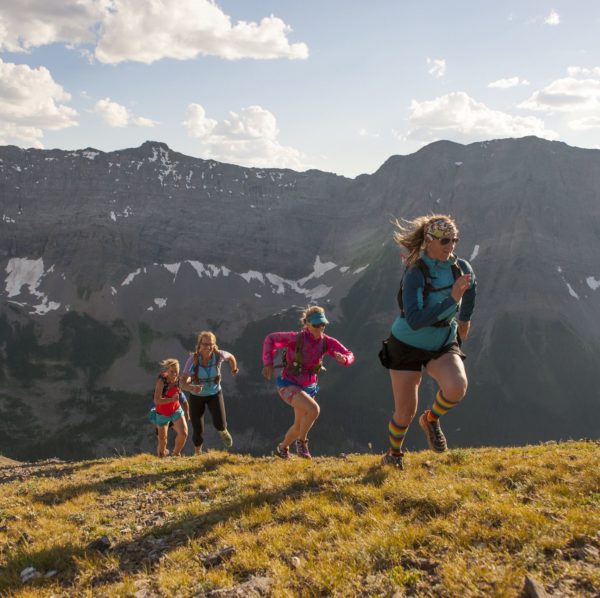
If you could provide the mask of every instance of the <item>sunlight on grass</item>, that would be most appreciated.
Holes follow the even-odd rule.
[[[312,461],[262,459],[216,451],[198,458],[160,460],[150,455],[41,466],[39,475],[5,482],[0,499],[0,594],[14,596],[130,596],[143,589],[168,596],[201,594],[218,588],[234,588],[257,579],[267,579],[272,595],[392,596],[396,592],[428,596],[516,596],[522,588],[524,575],[533,573],[551,590],[566,596],[594,596],[600,586],[600,572],[597,565],[600,548],[600,477],[596,466],[600,452],[598,443],[571,442],[558,444],[500,449],[459,449],[440,456],[427,451],[409,454],[409,467],[403,472],[380,468],[377,455],[350,455],[343,458],[319,458]],[[110,545],[104,553],[89,547],[90,543],[105,535]],[[28,566],[40,574],[30,582],[22,583],[20,574]]]

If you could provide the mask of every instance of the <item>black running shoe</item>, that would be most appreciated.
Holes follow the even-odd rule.
[[[389,449],[388,452],[382,457],[381,461],[381,465],[386,466],[390,466],[402,470],[404,469],[403,458],[405,453],[401,453],[398,455],[392,454]]]
[[[436,452],[445,452],[447,449],[447,442],[444,434],[442,430],[438,419],[432,422],[428,420],[428,415],[429,411],[425,411],[419,419],[419,424],[424,432],[430,449]]]

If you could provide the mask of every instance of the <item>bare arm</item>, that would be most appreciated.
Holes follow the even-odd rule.
[[[180,380],[180,385],[181,389],[185,391],[192,392],[195,394],[199,394],[203,388],[203,384],[191,384],[191,376],[185,374]]]
[[[170,403],[175,400],[172,398],[162,396],[164,385],[164,381],[159,377],[155,385],[154,398],[154,405],[161,405]]]
[[[469,334],[470,330],[470,321],[462,321],[458,320],[457,322],[458,328],[457,330],[461,340],[466,340]]]
[[[229,364],[232,375],[235,376],[239,371],[238,367],[237,366],[237,362],[235,356],[231,353],[229,357],[227,360]]]

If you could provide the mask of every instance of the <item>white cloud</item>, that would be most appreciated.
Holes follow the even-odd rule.
[[[190,104],[187,109],[184,124],[190,135],[197,138],[202,142],[206,156],[220,161],[234,163],[248,166],[290,168],[300,171],[308,168],[303,154],[294,148],[282,145],[277,139],[279,134],[275,117],[271,112],[259,106],[250,106],[242,109],[240,113],[230,112],[228,118],[218,121],[207,117],[206,112],[200,104]]]
[[[94,47],[93,55],[101,62],[115,64],[128,60],[149,63],[165,58],[183,60],[195,58],[199,55],[211,55],[229,59],[249,58],[262,59],[282,58],[301,59],[308,57],[308,49],[305,43],[290,43],[288,36],[292,30],[284,21],[272,15],[255,22],[241,21],[233,24],[231,20],[213,0],[155,0],[144,2],[136,0],[19,0],[15,2],[4,2],[0,19],[0,50],[16,52],[54,43],[63,43],[75,47],[83,45]],[[80,49],[91,58],[92,53],[86,48]]]
[[[527,100],[519,104],[519,108],[562,115],[567,118],[566,124],[571,129],[580,131],[599,128],[600,121],[600,67],[586,67],[572,66],[567,69],[568,76],[554,81],[542,89],[533,93]]]
[[[413,100],[410,107],[411,113],[409,118],[411,129],[404,138],[423,141],[429,141],[443,137],[464,141],[470,141],[493,137],[519,137],[531,135],[552,139],[557,137],[556,133],[545,128],[544,122],[535,117],[521,117],[494,110],[475,100],[464,92],[455,92],[427,101],[420,102]]]
[[[594,67],[590,68],[586,67],[572,66],[573,67],[568,67],[567,72],[568,76],[573,78],[580,77],[596,77],[600,78],[600,67]]]
[[[575,130],[586,130],[596,128],[600,128],[600,116],[590,116],[583,118],[570,120],[568,123],[569,127]]]
[[[559,24],[560,24],[560,16],[558,12],[556,10],[552,9],[550,13],[545,17],[544,22],[545,24],[555,26]]]
[[[545,112],[566,112],[590,110],[596,110],[600,108],[600,78],[577,79],[573,77],[566,77],[552,82],[541,90],[535,92],[525,101],[519,104],[519,108]]]
[[[98,114],[110,127],[124,127],[131,125],[146,127],[151,127],[156,126],[157,122],[147,118],[134,116],[126,107],[113,101],[108,97],[95,102],[94,112]]]
[[[490,83],[488,85],[489,88],[493,88],[506,89],[515,87],[520,86],[526,86],[530,84],[526,79],[521,79],[515,75],[515,77],[500,79]]]
[[[62,87],[54,81],[49,71],[44,67],[32,68],[27,65],[5,62],[0,58],[0,143],[14,143],[41,148],[44,129],[57,130],[78,124],[78,115],[76,110],[64,104],[72,98]]]
[[[427,65],[431,65],[430,66],[428,73],[435,77],[439,78],[443,77],[446,71],[446,63],[445,59],[432,59],[428,57],[426,60]]]
[[[376,138],[380,138],[380,134],[376,132],[371,132],[364,128],[360,128],[357,133],[361,137]]]
[[[101,21],[110,5],[110,0],[20,0],[16,2],[3,2],[0,18],[0,50],[15,52],[26,51],[34,47],[60,42],[75,45],[94,42],[95,36],[92,30],[94,23]]]

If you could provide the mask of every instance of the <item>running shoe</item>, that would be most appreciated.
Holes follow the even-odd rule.
[[[296,439],[295,444],[296,452],[299,457],[307,459],[311,459],[312,457],[308,448],[308,440]]]
[[[439,419],[432,421],[434,422],[428,420],[428,415],[429,411],[425,411],[419,419],[419,424],[424,432],[430,449],[436,452],[445,452],[447,449],[447,442],[440,425]]]
[[[288,447],[282,447],[281,445],[277,445],[277,446],[274,452],[275,455],[282,459],[288,459],[290,458],[289,449]]]
[[[226,428],[225,430],[221,431],[218,432],[219,435],[222,441],[224,446],[227,448],[231,448],[233,444],[233,440],[231,435]]]
[[[389,451],[382,457],[381,461],[381,465],[390,466],[402,470],[404,469],[403,458],[405,453],[401,453],[397,455],[391,453],[391,450],[387,450]]]
[[[194,453],[195,455],[199,455],[202,454],[202,446],[195,446],[194,449]]]

